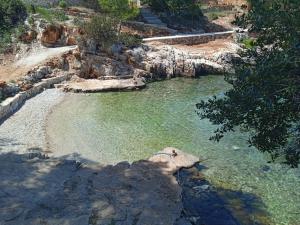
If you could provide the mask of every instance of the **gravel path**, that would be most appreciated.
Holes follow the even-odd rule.
[[[47,115],[51,110],[52,107],[62,101],[65,95],[63,92],[57,89],[49,89],[29,100],[23,105],[23,107],[8,119],[2,124],[0,126],[0,154],[13,151],[19,153],[23,153],[31,149],[45,149],[46,145],[45,131],[46,119]]]

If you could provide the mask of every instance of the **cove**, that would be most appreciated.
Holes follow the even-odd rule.
[[[220,95],[229,87],[220,76],[207,76],[196,79],[190,79],[178,78],[149,84],[146,89],[135,92],[121,92],[90,94],[69,94],[62,103],[55,107],[48,118],[47,131],[49,150],[54,152],[58,156],[73,156],[82,160],[99,162],[105,164],[112,164],[122,161],[133,161],[147,158],[154,153],[168,146],[172,146],[200,157],[206,169],[203,171],[209,181],[213,184],[224,189],[244,192],[253,194],[261,199],[262,204],[255,207],[255,217],[260,218],[260,208],[266,210],[273,224],[300,224],[299,214],[300,204],[300,174],[299,169],[293,169],[277,164],[267,164],[268,158],[253,148],[247,146],[247,135],[238,132],[229,134],[219,143],[208,141],[215,128],[208,120],[200,120],[195,112],[195,104],[201,100],[206,99],[215,94]],[[233,202],[232,205],[243,208],[254,214],[249,207]]]

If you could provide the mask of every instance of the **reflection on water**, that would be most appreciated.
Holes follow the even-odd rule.
[[[180,78],[167,81],[152,83],[147,89],[137,92],[122,92],[94,94],[86,95],[82,94],[72,95],[56,108],[49,117],[48,130],[50,149],[62,154],[80,153],[81,157],[104,163],[114,163],[125,160],[132,161],[148,157],[155,152],[168,146],[172,146],[194,154],[202,158],[207,169],[203,171],[206,176],[211,183],[223,189],[251,193],[260,197],[270,213],[275,224],[283,224],[296,225],[300,224],[299,212],[300,206],[300,171],[279,165],[266,163],[266,157],[247,145],[247,136],[239,133],[229,134],[219,143],[215,143],[208,140],[215,127],[205,120],[199,120],[195,112],[195,104],[201,100],[205,99],[214,94],[220,94],[228,87],[221,77],[215,76],[208,76],[197,80]]]

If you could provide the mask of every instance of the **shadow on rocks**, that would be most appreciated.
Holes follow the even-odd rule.
[[[201,172],[203,170],[208,168],[199,164],[191,169],[182,169],[175,174],[179,183],[182,188],[182,201],[184,210],[182,212],[181,218],[178,220],[176,225],[253,225],[266,225],[271,224],[270,216],[267,212],[264,204],[260,198],[251,193],[245,193],[241,191],[234,191],[216,187],[209,183]]]
[[[148,161],[139,161],[132,164],[125,162],[112,166],[102,166],[94,164],[86,166],[77,161],[65,159],[68,157],[56,158],[49,158],[38,151],[20,155],[13,153],[0,154],[0,225],[22,225],[26,224],[37,225],[142,225],[173,225],[174,221],[179,217],[182,210],[182,205],[180,197],[181,189],[177,182],[175,177],[170,174],[163,173],[164,167],[163,163],[155,163]]]

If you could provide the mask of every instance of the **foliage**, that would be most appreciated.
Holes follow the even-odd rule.
[[[101,9],[103,12],[108,14],[121,20],[126,20],[135,18],[139,14],[139,10],[131,5],[130,5],[128,0],[99,0],[99,2]]]
[[[126,46],[130,48],[136,47],[140,45],[142,43],[142,39],[141,37],[137,35],[133,35],[126,33],[121,33],[119,36],[119,42],[120,42]]]
[[[300,87],[300,9],[298,0],[275,0],[263,1],[249,0],[252,7],[249,13],[244,15],[236,21],[238,24],[246,26],[252,31],[257,33],[258,37],[253,48],[249,48],[244,55],[248,60],[235,66],[236,74],[226,75],[226,81],[232,84],[232,89],[225,93],[223,98],[213,97],[207,101],[203,101],[197,104],[198,113],[201,119],[208,118],[213,124],[220,125],[211,139],[218,141],[223,137],[226,132],[233,131],[238,127],[245,131],[250,132],[249,143],[262,152],[268,152],[273,160],[284,157],[286,162],[293,167],[297,167],[300,159]]]
[[[106,15],[99,15],[93,17],[90,22],[85,22],[82,26],[86,33],[87,39],[91,39],[95,41],[99,47],[105,50],[109,49],[112,45],[118,43],[128,47],[133,47],[137,46],[141,44],[142,40],[139,36],[129,34],[121,33],[119,31],[119,20]]]
[[[152,9],[158,12],[165,12],[170,15],[184,16],[195,17],[202,16],[202,15],[199,2],[194,0],[145,0],[144,2],[150,5]]]
[[[24,4],[23,4],[21,0],[1,0],[0,3],[0,27],[5,29],[10,28],[16,25],[20,22],[26,19],[27,15],[26,8]]]
[[[58,5],[60,6],[58,7],[65,8],[67,7],[67,4],[65,0],[60,0]]]
[[[108,16],[98,15],[99,16],[94,16],[91,20],[91,21],[84,24],[83,27],[89,39],[92,39],[103,48],[105,48],[110,47],[113,43],[117,41],[118,25],[118,20],[112,18]]]
[[[61,11],[53,9],[49,9],[42,7],[35,7],[35,9],[36,13],[37,13],[46,20],[50,22],[59,21],[65,21],[69,19],[67,15],[65,15],[65,13]]]
[[[256,44],[254,39],[250,38],[245,38],[247,39],[242,40],[243,45],[244,43],[245,48],[249,49],[254,48]]]
[[[11,36],[13,32],[20,23],[26,19],[27,15],[26,8],[24,4],[23,4],[21,0],[1,0],[0,3],[0,51],[2,52],[11,42]]]

